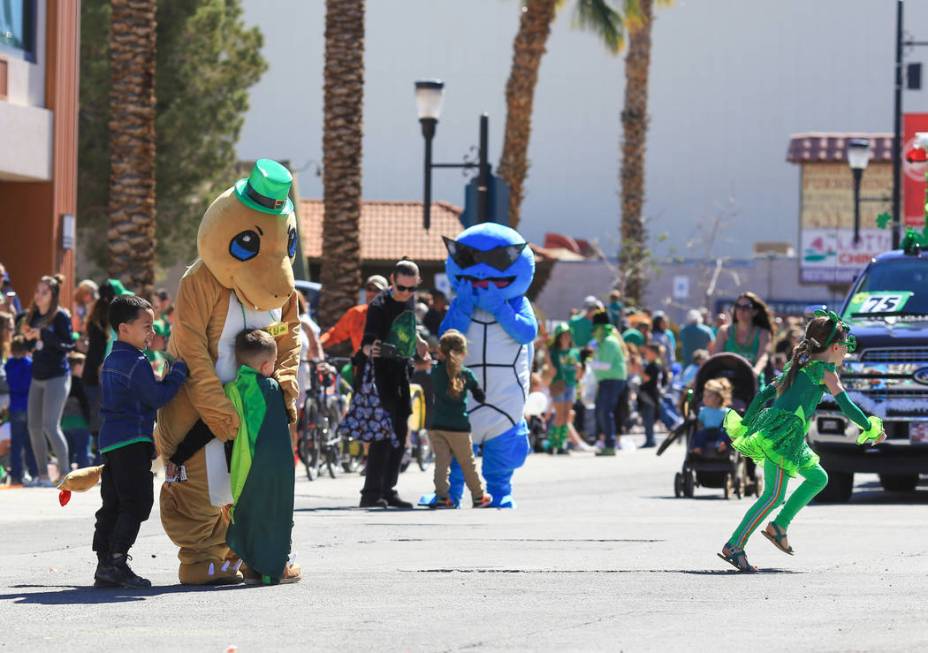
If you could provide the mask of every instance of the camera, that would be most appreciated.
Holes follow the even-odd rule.
[[[400,357],[398,350],[396,346],[390,343],[385,342],[381,342],[380,347],[381,357],[395,359]]]

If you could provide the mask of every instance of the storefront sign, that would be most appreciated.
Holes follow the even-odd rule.
[[[849,283],[873,257],[891,248],[891,231],[876,229],[875,215],[892,209],[889,202],[892,185],[892,172],[890,163],[881,162],[873,163],[864,172],[861,187],[860,230],[861,241],[856,247],[853,241],[854,211],[852,175],[846,162],[808,163],[803,165],[802,180],[802,202],[800,218],[800,279],[801,283],[820,284]]]
[[[838,229],[803,229],[801,239],[801,255],[800,280],[804,283],[850,283],[862,269],[876,256],[891,249],[891,235],[889,230],[873,229],[860,229],[860,243],[854,244],[854,229],[840,228]]]

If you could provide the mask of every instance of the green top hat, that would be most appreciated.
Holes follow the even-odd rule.
[[[555,327],[553,337],[555,341],[564,333],[570,332],[569,324],[561,322]]]
[[[156,335],[167,338],[170,334],[170,326],[165,320],[159,319],[153,322],[153,330]]]
[[[255,164],[248,178],[241,179],[235,183],[235,193],[240,201],[254,210],[272,215],[287,215],[293,212],[293,205],[289,197],[289,192],[292,182],[292,175],[284,166],[277,162],[269,159],[258,159]]]

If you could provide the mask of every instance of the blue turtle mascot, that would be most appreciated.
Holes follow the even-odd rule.
[[[516,507],[512,495],[511,480],[514,470],[523,465],[529,452],[528,430],[523,411],[529,388],[533,343],[538,333],[538,324],[531,305],[525,295],[533,280],[535,265],[534,256],[524,239],[513,229],[495,223],[483,223],[466,229],[454,240],[444,238],[447,249],[446,273],[456,293],[439,331],[455,329],[467,335],[469,352],[465,363],[475,374],[486,394],[485,403],[477,403],[472,396],[468,407],[475,449],[482,449],[482,472],[494,506],[501,508]],[[463,492],[464,478],[460,468],[454,460],[450,476],[450,498],[459,505]]]

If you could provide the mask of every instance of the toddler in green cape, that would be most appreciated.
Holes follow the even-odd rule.
[[[294,463],[288,418],[283,393],[273,376],[277,352],[276,344],[271,334],[259,329],[242,331],[235,340],[236,359],[240,365],[236,378],[225,386],[225,392],[239,413],[240,426],[232,447],[230,470],[233,504],[230,510],[231,523],[227,533],[227,545],[246,563],[241,569],[247,583],[275,584],[299,581],[302,576],[298,565],[289,563],[293,517],[294,487]]]

